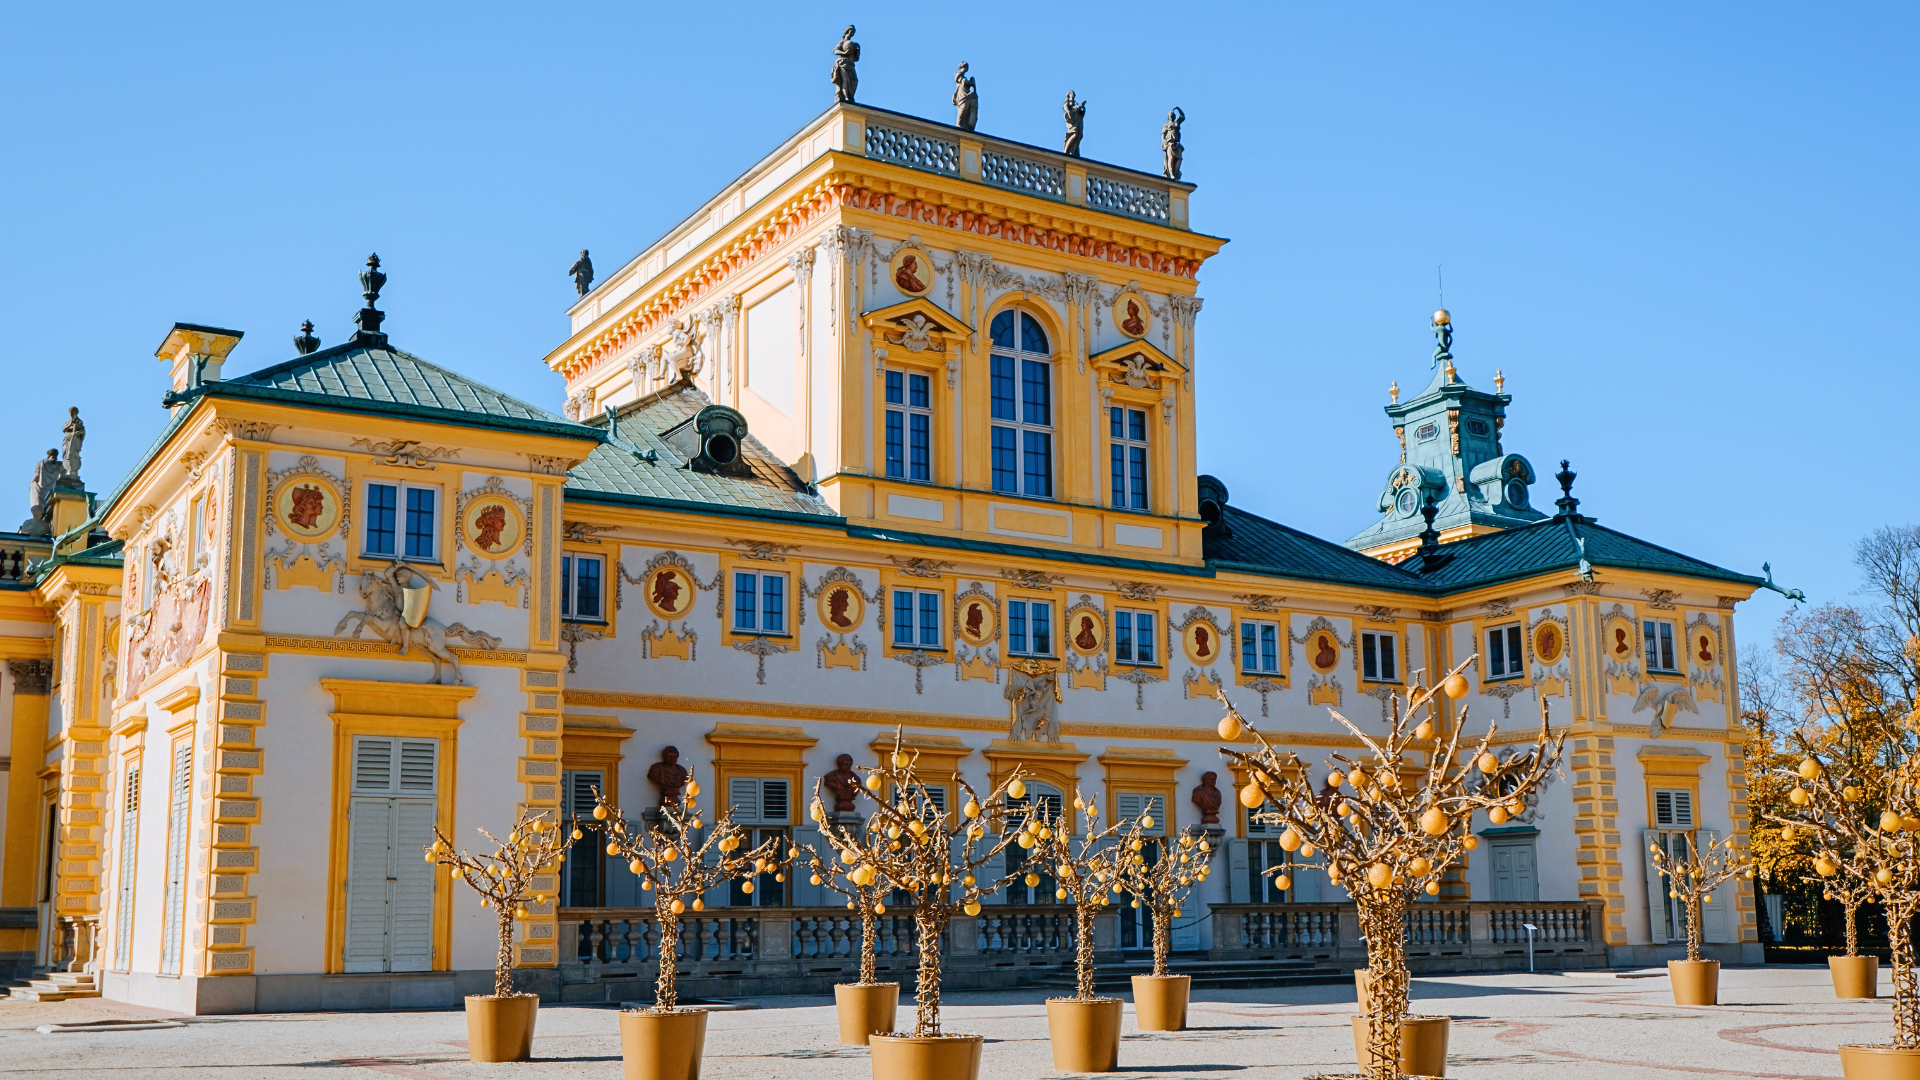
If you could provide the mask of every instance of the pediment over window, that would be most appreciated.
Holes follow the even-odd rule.
[[[1187,368],[1161,350],[1144,341],[1132,341],[1097,354],[1088,359],[1111,382],[1134,387],[1157,389],[1161,380],[1184,374]]]
[[[917,297],[864,313],[861,317],[863,324],[880,340],[889,345],[900,346],[911,352],[944,351],[949,344],[973,332],[973,328],[961,319],[924,297]]]

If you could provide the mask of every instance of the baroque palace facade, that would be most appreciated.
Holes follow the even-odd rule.
[[[444,1003],[487,984],[492,920],[421,860],[435,821],[457,840],[506,827],[521,804],[572,815],[595,785],[636,814],[691,775],[755,828],[806,838],[815,782],[845,758],[870,764],[899,724],[924,760],[981,786],[1019,765],[1034,799],[1095,798],[1109,815],[1153,810],[1163,829],[1211,831],[1221,861],[1175,947],[1250,958],[1324,957],[1341,924],[1287,918],[1337,907],[1337,889],[1303,871],[1283,894],[1264,873],[1287,856],[1239,806],[1214,750],[1222,692],[1270,736],[1311,760],[1359,744],[1328,713],[1380,726],[1391,692],[1472,657],[1467,723],[1527,740],[1544,708],[1569,735],[1562,777],[1518,820],[1479,823],[1483,843],[1433,906],[1460,941],[1552,917],[1565,962],[1648,962],[1685,934],[1646,862],[1647,845],[1747,830],[1734,672],[1733,606],[1766,583],[1604,528],[1568,494],[1538,510],[1534,466],[1501,445],[1506,395],[1468,387],[1442,338],[1428,388],[1387,410],[1400,439],[1373,525],[1343,546],[1244,510],[1195,460],[1197,272],[1225,242],[1190,228],[1192,185],[843,101],[810,123],[571,308],[571,335],[544,359],[566,388],[563,418],[405,353],[382,332],[377,259],[360,276],[366,303],[347,342],[326,349],[305,331],[291,360],[244,375],[222,371],[240,332],[179,323],[164,338],[170,419],[132,473],[107,496],[83,490],[77,442],[35,474],[33,517],[0,543],[0,716],[10,724],[0,934],[18,966],[85,967],[112,998],[195,1013]],[[516,957],[531,985],[562,993],[570,965],[641,958],[644,896],[585,843],[520,925]],[[815,932],[837,899],[802,880],[707,897],[712,924],[759,914],[751,948],[718,934],[683,956],[753,960],[773,976],[846,951]],[[1718,956],[1758,958],[1754,897],[1744,881],[1725,888],[1706,932]],[[1040,910],[1052,892],[1015,885],[1008,909]],[[1144,944],[1123,910],[1107,946]],[[971,953],[976,926],[960,922],[952,948]]]

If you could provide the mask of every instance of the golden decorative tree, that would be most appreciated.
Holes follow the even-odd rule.
[[[898,836],[888,840],[885,829],[869,823],[856,835],[852,830],[845,830],[849,839],[859,839],[866,852],[847,861],[842,868],[829,859],[823,859],[811,845],[797,849],[796,866],[804,862],[812,884],[828,888],[847,898],[847,908],[855,912],[861,926],[858,985],[868,986],[876,984],[875,942],[878,930],[878,919],[886,910],[882,897],[890,886],[877,876],[862,884],[850,877],[855,867],[871,865],[875,858],[882,856]],[[813,811],[823,828],[825,815],[819,799],[819,781],[817,781]]]
[[[1552,732],[1543,700],[1540,729],[1531,746],[1495,753],[1493,724],[1464,759],[1459,752],[1467,712],[1446,732],[1435,701],[1441,686],[1449,697],[1463,697],[1469,687],[1462,673],[1476,658],[1469,658],[1433,687],[1414,685],[1409,695],[1392,694],[1386,735],[1372,736],[1334,710],[1329,713],[1366,747],[1366,756],[1332,755],[1324,786],[1317,789],[1298,755],[1276,749],[1220,694],[1228,710],[1219,727],[1222,738],[1233,739],[1250,730],[1260,747],[1251,753],[1222,748],[1222,754],[1250,776],[1238,797],[1260,821],[1282,826],[1281,847],[1310,859],[1317,853],[1330,882],[1344,886],[1355,901],[1367,947],[1370,976],[1367,1058],[1361,1065],[1368,1080],[1397,1080],[1409,988],[1405,952],[1405,920],[1409,903],[1418,888],[1437,896],[1441,876],[1478,844],[1470,832],[1473,813],[1485,810],[1496,824],[1524,811],[1526,797],[1540,789],[1557,766],[1565,735]]]
[[[1129,853],[1120,865],[1120,880],[1126,891],[1133,896],[1132,905],[1147,911],[1151,926],[1154,976],[1167,976],[1171,921],[1181,915],[1185,900],[1193,888],[1205,880],[1210,872],[1211,843],[1203,836],[1198,839],[1184,833],[1174,842],[1165,837],[1147,838],[1144,831],[1153,826],[1135,821],[1124,841]],[[1147,842],[1157,845],[1155,858],[1149,862],[1143,850]]]
[[[1024,878],[1029,887],[1039,886],[1041,871],[1050,875],[1056,883],[1056,899],[1067,900],[1075,908],[1076,1000],[1094,999],[1094,922],[1097,915],[1123,888],[1120,867],[1132,857],[1134,850],[1114,838],[1130,827],[1151,827],[1151,817],[1112,823],[1103,829],[1098,826],[1098,806],[1083,799],[1076,788],[1072,811],[1065,808],[1049,819],[1043,806],[1034,807],[1015,840],[1030,851]],[[1075,837],[1073,809],[1082,815],[1082,832]]]
[[[1735,844],[1735,837],[1729,836],[1712,842],[1704,848],[1690,841],[1685,844],[1685,854],[1676,857],[1656,843],[1649,848],[1656,871],[1668,880],[1668,896],[1681,901],[1685,913],[1687,936],[1687,961],[1700,961],[1702,904],[1712,902],[1712,892],[1726,882],[1741,877],[1753,877],[1754,871],[1751,860],[1740,853]]]
[[[681,801],[661,800],[659,825],[635,827],[595,789],[594,828],[605,835],[607,854],[625,860],[645,891],[653,892],[659,932],[656,1001],[649,1013],[670,1013],[677,1010],[677,954],[680,917],[705,910],[702,894],[734,877],[743,878],[745,892],[754,890],[753,876],[771,871],[784,881],[782,839],[773,837],[744,853],[745,831],[730,820],[731,809],[721,812],[704,835],[696,797],[700,790],[697,781],[689,780]]]
[[[1789,801],[1801,810],[1798,819],[1776,814],[1772,819],[1787,827],[1810,829],[1820,844],[1813,863],[1816,874],[1830,880],[1850,871],[1869,883],[1882,904],[1888,928],[1894,994],[1895,1047],[1907,1050],[1920,1049],[1920,987],[1916,986],[1911,922],[1920,909],[1920,814],[1920,774],[1911,760],[1880,773],[1874,786],[1882,808],[1877,821],[1865,820],[1853,807],[1867,799],[1858,784],[1833,774],[1817,752],[1809,748],[1796,770],[1797,780]]]
[[[918,752],[904,747],[897,729],[894,747],[878,767],[856,766],[868,775],[862,794],[875,805],[860,835],[829,820],[816,794],[811,816],[848,870],[847,877],[856,884],[872,885],[883,879],[912,896],[918,954],[915,1037],[940,1037],[941,939],[958,912],[977,916],[981,898],[998,890],[1010,877],[981,880],[978,874],[1015,842],[1016,833],[997,828],[1006,815],[1005,798],[1021,798],[1026,790],[1017,768],[982,800],[968,782],[956,772],[950,778],[967,799],[960,817],[950,819],[917,772]],[[883,847],[868,847],[863,836],[875,827],[891,837]]]
[[[434,843],[425,849],[427,861],[449,868],[452,880],[463,880],[482,896],[482,905],[495,910],[499,921],[494,997],[516,996],[512,986],[512,945],[515,920],[528,918],[526,904],[545,905],[550,897],[533,889],[532,878],[556,873],[567,841],[563,832],[551,818],[551,812],[523,809],[514,829],[503,842],[484,829],[477,830],[496,846],[492,854],[476,855],[455,849],[436,823]]]

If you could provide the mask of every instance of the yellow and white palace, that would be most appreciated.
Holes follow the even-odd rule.
[[[338,346],[302,334],[285,362],[248,373],[226,370],[240,331],[177,323],[140,377],[170,377],[170,417],[148,451],[110,491],[85,491],[77,445],[39,465],[30,520],[0,540],[0,716],[7,734],[0,949],[45,992],[86,992],[192,1014],[449,1003],[489,985],[494,923],[473,895],[431,874],[420,853],[436,821],[465,843],[531,805],[572,815],[596,785],[637,816],[690,775],[755,829],[807,838],[814,785],[844,756],[869,764],[899,724],[927,763],[981,785],[1019,765],[1033,799],[1092,798],[1113,815],[1153,808],[1162,829],[1211,831],[1220,863],[1175,930],[1187,961],[1309,971],[1362,963],[1363,948],[1340,891],[1305,871],[1283,893],[1264,872],[1289,857],[1239,806],[1216,751],[1221,690],[1264,732],[1312,759],[1357,743],[1329,714],[1379,726],[1393,691],[1477,655],[1448,720],[1526,740],[1544,709],[1569,735],[1563,773],[1519,819],[1476,824],[1483,843],[1412,922],[1415,964],[1487,969],[1522,962],[1529,922],[1544,966],[1653,962],[1685,937],[1646,851],[1747,829],[1732,612],[1764,582],[1605,528],[1501,441],[1508,395],[1469,387],[1442,324],[1436,359],[1411,349],[1386,423],[1354,453],[1380,453],[1381,491],[1355,493],[1354,539],[1322,541],[1236,505],[1195,454],[1201,269],[1226,241],[1196,230],[1194,185],[845,101],[821,114],[573,304],[570,334],[546,355],[560,413],[517,401],[407,352],[382,329],[377,264],[360,275],[366,307]],[[772,879],[712,895],[681,951],[695,993],[825,987],[849,970],[854,932],[831,893]],[[646,985],[654,929],[634,880],[585,843],[517,930],[524,983],[558,999],[622,1000]],[[956,922],[948,971],[979,986],[1047,978],[1065,958],[1052,890],[1016,884],[976,919]],[[1708,910],[1711,955],[1758,959],[1755,897],[1741,881]],[[1124,909],[1100,933],[1116,960],[1146,943]],[[907,932],[891,924],[880,956],[897,970]]]

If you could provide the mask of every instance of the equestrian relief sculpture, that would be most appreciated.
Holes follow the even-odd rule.
[[[426,615],[432,591],[439,587],[435,581],[398,562],[384,571],[364,571],[359,591],[366,603],[365,609],[347,613],[332,632],[337,638],[353,623],[353,637],[359,638],[363,630],[370,629],[381,639],[397,646],[404,657],[415,646],[426,652],[434,665],[433,684],[442,684],[441,662],[452,665],[454,685],[462,682],[459,660],[447,644],[449,638],[458,638],[473,648],[498,649],[501,643],[498,637],[469,629],[459,622],[448,626]]]

